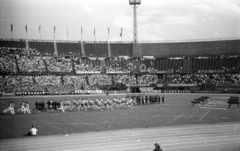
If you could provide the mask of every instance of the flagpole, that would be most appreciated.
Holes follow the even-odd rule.
[[[54,43],[55,41],[55,25],[54,27]]]
[[[109,41],[109,37],[110,29],[108,27],[108,43]]]
[[[96,42],[96,32],[94,27],[94,42]]]
[[[120,34],[121,38],[121,42],[122,42],[123,36],[123,29],[121,27],[121,33]]]
[[[11,39],[13,39],[13,24],[11,24]]]
[[[67,26],[67,40],[69,40],[69,28]]]
[[[81,28],[81,40],[82,42],[82,37],[83,31],[81,26]]]
[[[26,30],[26,41],[27,39],[27,25],[25,26]]]
[[[41,26],[40,24],[39,29],[40,39],[41,41]]]

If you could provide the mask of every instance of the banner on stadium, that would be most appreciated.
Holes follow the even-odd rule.
[[[100,71],[76,71],[77,74],[100,74]]]
[[[42,91],[33,91],[31,92],[17,92],[14,94],[18,96],[21,95],[43,95],[46,93]]]
[[[75,90],[75,94],[85,94],[90,93],[88,94],[92,93],[95,93],[100,94],[104,92],[101,90]]]
[[[163,84],[157,84],[157,87],[163,87]]]
[[[168,86],[173,87],[192,87],[197,85],[195,84],[168,84]]]
[[[129,74],[131,72],[129,71],[130,72],[126,71],[127,72],[119,71],[108,71],[105,73],[112,74]]]
[[[240,87],[240,84],[229,84],[219,83],[215,85],[217,86],[230,87]]]
[[[188,90],[165,90],[162,92],[167,93],[190,93],[190,91]]]
[[[121,90],[123,91],[118,91],[116,92],[120,94],[123,93],[127,93],[127,91],[125,90]]]
[[[223,93],[220,91],[194,91],[194,93]]]
[[[130,86],[138,86],[134,84],[127,84],[125,85],[129,87]]]
[[[8,96],[14,96],[16,94],[12,93],[6,93],[3,95]]]
[[[153,87],[140,87],[139,89],[142,91],[152,91],[153,89]]]

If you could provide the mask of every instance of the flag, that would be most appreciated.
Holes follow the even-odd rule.
[[[13,32],[13,24],[11,24],[11,32]]]
[[[25,28],[27,34],[27,25],[25,25]]]
[[[121,28],[120,36],[122,37],[122,33],[123,29]]]
[[[54,25],[54,34],[56,29]]]
[[[83,34],[83,28],[81,26],[81,34]]]
[[[95,35],[95,27],[94,30],[93,34]]]
[[[41,33],[41,24],[39,27],[39,33]]]

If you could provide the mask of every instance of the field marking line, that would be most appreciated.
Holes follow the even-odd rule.
[[[197,113],[199,112],[199,110],[195,112],[184,121],[186,121],[192,117]]]
[[[200,126],[194,126],[190,128],[188,127],[175,128],[161,129],[151,129],[151,131],[145,129],[141,129],[141,131],[136,131],[132,130],[132,132],[121,131],[116,133],[117,132],[112,131],[108,131],[109,134],[95,133],[88,133],[85,135],[84,133],[75,135],[70,135],[71,138],[75,138],[75,139],[79,137],[84,137],[84,140],[88,140],[86,139],[92,140],[92,136],[93,134],[95,135],[94,138],[100,139],[108,137],[114,135],[119,137],[130,136],[128,135],[141,136],[148,135],[153,133],[156,134],[156,132],[169,136],[178,134],[186,134],[194,132],[195,134],[197,133],[201,134],[203,132],[208,132],[206,131],[215,132],[219,132],[217,131],[223,132],[223,130],[226,131],[231,131],[234,129],[232,128],[237,129],[240,125],[232,124],[230,125],[216,125],[212,126],[212,125],[203,126],[199,127]],[[22,140],[17,139],[18,142],[23,142],[21,143],[28,142],[28,143],[31,142],[33,143],[40,140],[42,141],[46,141],[51,140],[52,143],[54,141],[51,135],[50,138],[46,139],[46,138],[41,136],[34,139],[32,139],[29,141],[29,139],[20,139]],[[4,145],[15,143],[16,139],[12,139],[14,141],[10,142],[9,141],[10,139],[8,139],[8,143],[2,140],[0,140],[0,144],[4,143]],[[66,141],[64,136],[63,138],[63,135],[57,135],[53,137],[55,138],[58,137],[58,141],[62,139],[64,139],[65,142]],[[185,131],[186,129],[187,131],[187,132]],[[61,137],[60,139],[59,136]]]
[[[185,114],[185,112],[183,113],[172,120],[168,122],[168,124],[176,120],[181,117],[181,116]]]
[[[198,122],[200,122],[210,111],[209,109],[199,120]]]
[[[222,110],[226,110],[227,106],[226,108],[218,108],[206,107],[202,107],[200,108],[209,109],[215,109]]]

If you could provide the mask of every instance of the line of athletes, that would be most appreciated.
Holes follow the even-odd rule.
[[[127,95],[125,99],[125,97],[121,98],[114,97],[113,99],[109,97],[107,99],[99,98],[97,97],[96,99],[90,98],[86,98],[80,99],[74,98],[73,102],[71,103],[70,99],[66,100],[51,100],[53,99],[46,101],[36,101],[35,103],[35,107],[36,108],[31,111],[36,111],[48,113],[49,110],[64,112],[66,111],[64,110],[70,110],[74,109],[79,111],[80,110],[86,111],[89,110],[102,110],[100,111],[107,110],[113,110],[115,106],[116,108],[127,107],[132,109],[133,104],[142,105],[153,104],[160,103],[161,101],[161,97],[158,95],[153,96],[149,96],[141,94],[142,95]],[[21,108],[16,111],[32,114],[31,113],[29,104],[27,101],[23,101],[21,104]],[[12,100],[9,104],[8,108],[4,110],[4,113],[11,112],[9,113],[15,114],[13,101]],[[163,95],[162,99],[162,103],[164,103],[164,97]]]
[[[30,107],[29,103],[26,101],[22,101],[21,106],[21,108],[16,111],[21,112],[23,112],[25,115],[27,113],[31,114]],[[8,106],[3,112],[3,113],[7,113],[10,112],[11,114],[15,114],[14,106],[15,106],[14,102],[13,101],[9,101]]]

